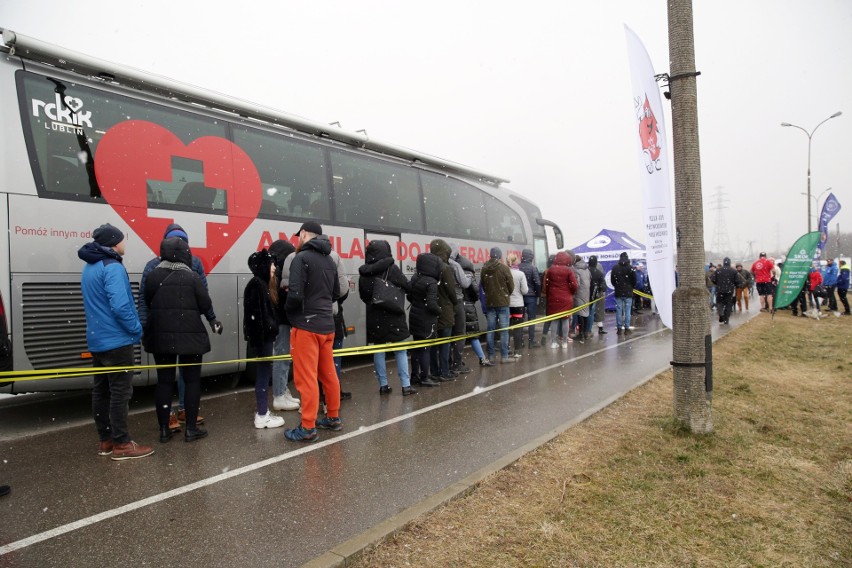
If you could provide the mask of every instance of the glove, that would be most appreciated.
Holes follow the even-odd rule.
[[[215,333],[221,335],[223,331],[223,327],[221,323],[217,320],[212,320],[208,322],[213,333]]]

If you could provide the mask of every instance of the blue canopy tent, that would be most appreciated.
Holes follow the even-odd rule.
[[[622,252],[627,252],[631,262],[644,261],[646,257],[646,253],[644,245],[635,240],[624,232],[602,229],[595,237],[571,249],[576,254],[588,262],[589,256],[596,255],[604,273],[609,291],[612,291],[610,276],[611,270],[617,263]],[[606,299],[606,309],[615,310],[615,298],[611,296]]]

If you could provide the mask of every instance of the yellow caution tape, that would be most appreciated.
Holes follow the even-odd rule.
[[[0,372],[0,383],[50,379],[81,377],[102,374],[113,373],[118,371],[135,372],[148,369],[177,368],[195,365],[188,363],[178,363],[163,365],[139,365],[127,367],[80,367]],[[479,331],[474,333],[449,337],[382,344],[375,344],[357,347],[342,348],[332,351],[335,357],[341,357],[399,351],[423,347],[429,347],[478,337],[488,332]],[[605,299],[610,294],[565,311],[514,324],[507,327],[493,330],[491,332],[507,331],[565,318],[594,304]],[[288,354],[263,357],[247,358],[218,361],[202,361],[199,365],[215,365],[292,360],[292,356]]]

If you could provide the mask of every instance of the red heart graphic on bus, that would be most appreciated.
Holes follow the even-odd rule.
[[[224,138],[211,136],[199,138],[186,145],[168,129],[148,121],[131,120],[115,125],[106,132],[96,149],[95,172],[103,197],[139,237],[158,255],[166,227],[175,220],[167,217],[150,217],[148,209],[147,182],[151,180],[172,182],[172,157],[180,157],[201,161],[203,165],[204,187],[225,190],[227,197],[227,223],[207,222],[206,248],[192,247],[192,253],[201,259],[206,272],[210,272],[255,219],[262,201],[262,190],[260,177],[251,159],[241,148]]]

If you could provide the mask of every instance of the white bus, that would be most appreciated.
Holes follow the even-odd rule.
[[[128,235],[125,265],[136,293],[144,264],[157,254],[166,226],[175,221],[186,229],[193,252],[204,264],[216,313],[226,332],[211,336],[213,350],[204,361],[236,361],[247,356],[242,334],[241,294],[250,275],[247,256],[280,238],[295,241],[294,233],[307,218],[319,221],[355,282],[367,241],[382,238],[396,246],[396,257],[405,274],[414,272],[414,260],[436,236],[456,245],[480,267],[493,245],[507,251],[532,248],[542,270],[548,254],[548,241],[563,245],[558,226],[541,218],[539,207],[501,185],[507,181],[454,163],[368,138],[365,134],[349,132],[73,52],[2,29],[0,72],[0,161],[0,371],[16,371],[90,367],[85,336],[85,320],[79,282],[82,263],[76,253],[99,224],[110,222]],[[0,393],[89,388],[91,376],[0,382]],[[350,335],[345,346],[365,344],[364,308],[355,291],[343,305]],[[204,366],[205,374],[239,372],[245,363]],[[156,383],[156,371],[142,370],[133,378],[136,386]],[[153,359],[137,346],[137,364],[153,364]]]

